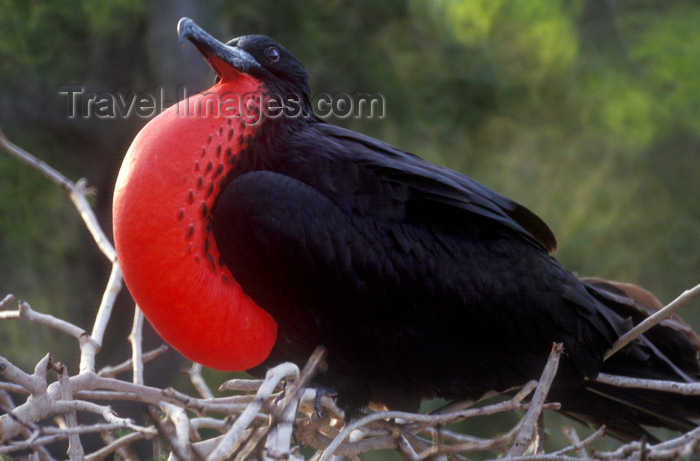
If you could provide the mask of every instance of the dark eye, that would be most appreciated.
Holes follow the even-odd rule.
[[[280,53],[277,47],[273,46],[269,46],[265,51],[265,56],[267,60],[271,63],[274,63],[280,60]]]

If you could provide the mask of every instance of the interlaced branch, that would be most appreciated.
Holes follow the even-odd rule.
[[[560,408],[557,402],[547,402],[547,395],[557,370],[562,345],[555,345],[539,380],[509,391],[504,401],[478,406],[452,405],[430,415],[382,410],[348,422],[327,393],[319,393],[308,387],[324,359],[324,350],[319,347],[302,370],[287,362],[269,370],[264,380],[238,379],[223,383],[215,395],[202,375],[201,366],[194,364],[186,371],[198,395],[190,395],[171,388],[161,389],[144,385],[144,366],[163,355],[166,345],[147,352],[142,349],[143,316],[137,308],[129,338],[132,354],[130,359],[95,371],[95,357],[99,352],[116,297],[122,286],[121,273],[113,246],[100,227],[85,197],[92,192],[83,179],[73,183],[53,168],[8,141],[0,131],[0,146],[12,155],[36,169],[67,192],[112,268],[91,332],[86,331],[62,319],[33,310],[29,304],[8,295],[0,300],[0,322],[25,321],[45,325],[77,340],[81,359],[78,373],[72,375],[48,353],[27,373],[0,355],[0,455],[33,455],[33,459],[48,460],[67,455],[72,459],[100,460],[115,453],[124,459],[136,459],[135,442],[150,441],[151,451],[143,456],[155,459],[166,453],[170,459],[303,459],[301,448],[311,446],[310,456],[318,460],[329,460],[339,456],[355,458],[360,454],[383,449],[396,449],[407,459],[462,459],[470,453],[482,452],[512,460],[649,459],[672,459],[700,452],[700,428],[655,445],[634,442],[606,452],[593,450],[593,444],[604,436],[604,427],[582,440],[572,428],[564,429],[571,445],[547,454],[542,445],[544,412]],[[513,412],[523,414],[513,428],[485,439],[457,432],[450,425],[473,418]],[[599,380],[610,384],[656,389],[688,395],[700,395],[697,385],[600,375]],[[145,415],[118,415],[108,402],[129,401],[143,403]],[[659,318],[697,296],[697,286],[678,299]],[[99,434],[104,444],[90,452],[84,444],[84,436]],[[133,381],[119,379],[120,373],[132,371]]]

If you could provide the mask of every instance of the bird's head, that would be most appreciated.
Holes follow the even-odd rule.
[[[308,74],[299,60],[290,52],[274,40],[264,35],[245,35],[223,43],[210,35],[189,18],[182,18],[177,26],[181,44],[186,38],[194,44],[216,73],[216,84],[212,91],[230,91],[230,87],[242,78],[252,78],[260,82],[260,92],[266,113],[274,118],[283,114],[290,116],[311,115],[309,100]]]

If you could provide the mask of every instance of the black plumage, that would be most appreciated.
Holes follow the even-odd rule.
[[[299,105],[285,115],[263,120],[255,136],[235,158],[210,215],[211,228],[223,261],[246,293],[278,322],[278,340],[266,366],[288,359],[302,364],[318,344],[327,347],[328,368],[317,380],[338,392],[338,403],[351,414],[371,402],[384,403],[390,408],[416,410],[421,399],[435,396],[451,399],[478,398],[490,390],[502,391],[539,377],[553,342],[563,342],[565,352],[551,396],[562,401],[562,411],[582,421],[608,425],[614,436],[628,440],[645,434],[641,424],[660,425],[682,430],[694,426],[687,418],[700,416],[700,398],[621,389],[593,382],[599,372],[684,381],[700,379],[696,350],[687,338],[671,328],[660,326],[604,363],[604,353],[618,337],[644,316],[631,298],[607,285],[581,280],[548,254],[557,246],[551,231],[538,217],[524,207],[457,172],[433,165],[381,141],[325,123],[314,116],[310,108],[306,73],[296,57],[265,36],[246,36],[228,42],[231,53],[246,52],[243,66],[236,54],[230,65],[261,80],[270,94],[284,98],[292,94]],[[205,53],[210,52],[191,31],[186,35]],[[226,61],[226,48],[216,56]]]

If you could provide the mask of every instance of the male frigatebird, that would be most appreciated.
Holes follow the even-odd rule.
[[[114,236],[126,283],[139,306],[162,337],[187,357],[219,370],[241,370],[288,360],[302,364],[319,344],[327,348],[327,370],[318,377],[318,384],[337,391],[337,402],[351,415],[372,401],[396,409],[415,410],[423,398],[475,399],[490,391],[503,391],[539,377],[554,341],[563,343],[565,352],[551,394],[567,415],[596,424],[606,424],[613,435],[628,440],[644,435],[643,424],[687,430],[695,425],[687,419],[700,416],[700,397],[619,388],[595,382],[598,372],[697,383],[700,373],[696,351],[685,335],[661,325],[605,362],[602,357],[613,342],[643,316],[629,297],[609,284],[582,281],[548,254],[557,246],[550,228],[526,208],[459,173],[429,163],[382,141],[323,122],[311,111],[306,69],[290,52],[266,36],[247,35],[222,44],[185,17],[178,25],[180,40],[190,39],[214,70],[218,78],[215,86],[164,111],[142,129],[127,152],[116,185],[114,200]]]

